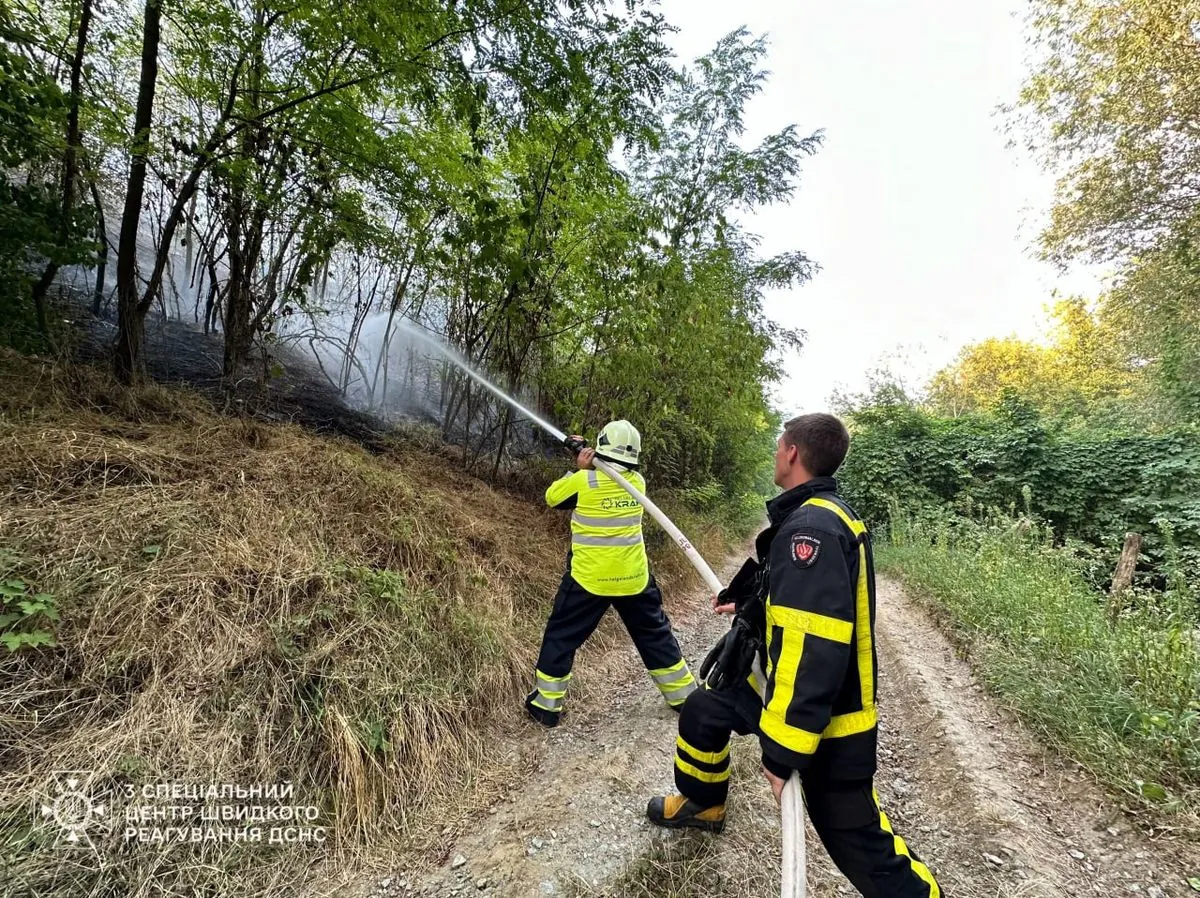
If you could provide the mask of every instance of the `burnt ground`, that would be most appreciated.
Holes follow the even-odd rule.
[[[398,396],[382,414],[355,408],[306,351],[284,344],[253,348],[252,357],[230,384],[222,379],[223,334],[204,332],[202,325],[164,316],[156,311],[146,318],[145,360],[149,377],[159,384],[185,386],[204,395],[226,412],[270,421],[296,424],[322,434],[343,436],[374,452],[385,451],[397,431],[421,427],[442,432],[441,395]],[[74,361],[107,367],[117,330],[114,314],[94,318],[83,296],[60,298],[60,316],[70,324],[68,352]],[[505,448],[507,458],[550,455],[559,450],[556,443],[531,427],[511,429]],[[477,415],[470,432],[471,452],[482,458],[496,450],[497,438],[495,432],[482,436]],[[450,442],[462,444],[465,435],[459,422],[450,433]]]

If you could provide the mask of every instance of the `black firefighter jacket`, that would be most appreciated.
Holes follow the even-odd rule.
[[[874,644],[875,590],[872,550],[865,526],[838,493],[835,478],[815,478],[772,499],[767,506],[771,526],[758,537],[760,561],[769,561],[769,594],[766,602],[765,685],[759,731],[765,767],[784,777],[792,770],[805,770],[838,780],[868,779],[875,773],[877,740],[876,689],[877,664]]]

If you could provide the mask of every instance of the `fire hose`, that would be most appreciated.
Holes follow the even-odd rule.
[[[805,832],[798,774],[793,773],[784,786],[781,797],[782,837],[781,898],[805,898],[806,890],[805,865]],[[596,457],[593,461],[594,467],[611,478],[641,504],[682,550],[705,582],[714,596],[721,592],[722,584],[693,545],[660,509],[610,465]],[[569,437],[472,369],[448,347],[414,324],[410,333],[427,343],[470,377],[534,422],[575,454],[586,447],[586,442]],[[765,677],[757,676],[755,682],[765,682]]]
[[[782,842],[781,898],[806,898],[806,853],[804,821],[798,774],[793,772],[785,784],[781,795]],[[656,505],[609,464],[599,457],[594,457],[592,463],[595,468],[607,475],[636,499],[681,549],[714,595],[720,593],[723,587],[716,575],[690,541]],[[563,444],[576,454],[587,445],[581,441],[564,437]],[[765,682],[765,677],[755,676],[755,683]]]

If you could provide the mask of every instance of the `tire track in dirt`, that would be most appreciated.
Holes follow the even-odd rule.
[[[1076,766],[1044,749],[1012,715],[1000,710],[928,615],[907,598],[897,582],[879,578],[880,698],[883,734],[879,786],[885,808],[894,807],[898,827],[931,864],[949,895],[1028,896],[1144,895],[1148,898],[1195,895],[1185,880],[1200,866],[1200,847],[1171,834],[1152,839]]]
[[[1133,896],[1183,898],[1192,894],[1185,877],[1200,874],[1200,846],[1173,832],[1154,838],[1142,831],[1075,766],[1048,753],[1012,716],[998,709],[947,640],[895,582],[879,578],[879,635],[881,738],[877,785],[883,806],[899,831],[936,873],[946,895],[962,898],[1050,898],[1054,896]],[[758,771],[755,739],[735,738],[728,828],[722,836],[658,830],[643,818],[647,797],[672,790],[672,759],[676,720],[648,679],[626,639],[609,653],[583,651],[575,669],[581,688],[559,728],[547,731],[530,722],[511,745],[497,747],[498,755],[526,757],[524,779],[487,811],[446,830],[445,863],[433,870],[401,870],[370,890],[377,897],[626,895],[620,876],[651,858],[661,893],[640,883],[636,895],[692,894],[679,881],[701,870],[726,898],[759,898],[777,888],[779,839],[777,812]],[[729,622],[708,613],[705,594],[675,603],[676,631],[693,671]],[[854,893],[833,866],[809,827],[809,895],[818,898]],[[692,860],[672,868],[671,847]]]

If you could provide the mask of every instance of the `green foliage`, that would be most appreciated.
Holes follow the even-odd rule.
[[[57,189],[50,167],[63,141],[61,128],[65,119],[65,101],[61,90],[33,51],[32,36],[18,28],[10,9],[0,10],[0,67],[0,260],[0,344],[29,349],[41,347],[30,296],[36,268],[53,243],[58,224]]]
[[[1200,158],[1200,141],[1192,124],[1200,113],[1200,58],[1196,49],[1196,8],[1193,0],[1036,0],[1029,22],[1035,66],[1018,103],[1026,138],[1043,153],[1045,166],[1059,176],[1051,224],[1041,236],[1044,254],[1063,263],[1079,258],[1117,263],[1116,285],[1102,301],[1103,316],[1159,388],[1165,402],[1152,402],[1142,410],[1144,420],[1200,422],[1200,293],[1196,289],[1196,243],[1200,218],[1192,183]]]
[[[770,494],[770,489],[758,488],[740,493],[732,493],[720,482],[713,480],[694,487],[686,487],[670,491],[670,495],[685,506],[694,515],[707,522],[715,523],[734,538],[739,539],[749,532],[762,526],[765,515],[764,496]]]
[[[745,112],[766,81],[766,42],[739,28],[690,66],[675,71],[665,37],[670,27],[646,0],[623,4],[479,1],[404,8],[377,1],[337,5],[251,0],[163,3],[161,41],[146,48],[137,7],[97,3],[83,67],[79,198],[95,182],[95,207],[109,207],[109,233],[120,232],[121,191],[104,186],[134,175],[134,157],[145,152],[147,174],[138,210],[140,262],[116,265],[124,322],[143,319],[152,307],[187,316],[183,284],[196,290],[194,316],[225,336],[224,376],[234,382],[255,343],[312,346],[330,382],[378,410],[412,383],[396,326],[410,319],[443,337],[471,362],[575,430],[592,430],[614,416],[632,419],[645,434],[647,471],[658,490],[722,483],[725,508],[749,508],[747,496],[760,489],[777,421],[767,399],[785,351],[799,348],[801,335],[774,325],[762,310],[765,290],[803,283],[816,267],[798,250],[765,257],[734,214],[792,199],[803,160],[822,139],[785,126],[755,144],[745,140]],[[57,247],[56,190],[64,168],[64,123],[71,98],[68,51],[83,8],[74,0],[58,0],[24,12],[28,34],[0,87],[0,136],[15,183],[38,186],[27,198],[0,195],[0,256],[4,256],[5,214],[13,220],[10,260],[80,262],[80,243]],[[468,463],[500,469],[508,413],[454,372],[440,372],[442,435],[461,438]],[[139,376],[140,328],[122,322],[118,374],[127,380]],[[137,98],[154,81],[149,134],[131,135]],[[27,299],[18,299],[5,322],[31,321]],[[73,234],[92,232],[81,210]],[[264,377],[280,368],[268,357],[260,367]]]
[[[389,685],[390,696],[371,696],[370,707],[383,707],[390,701],[401,700],[406,693],[447,697],[459,696],[476,684],[491,663],[500,663],[512,649],[506,620],[492,610],[486,611],[467,605],[460,597],[447,597],[429,589],[410,589],[404,572],[353,564],[334,566],[331,574],[335,581],[350,583],[359,594],[355,609],[356,625],[377,626],[383,621],[396,644],[395,651],[406,660],[403,675]],[[327,625],[321,620],[307,621],[303,633],[309,635]],[[454,559],[443,556],[442,561],[448,567],[455,565]]]
[[[1156,247],[1164,234],[1189,225],[1195,209],[1188,188],[1200,158],[1200,142],[1191,126],[1200,111],[1200,57],[1195,52],[1195,4],[1188,0],[1036,0],[1031,17],[1036,68],[1020,96],[1035,142],[1044,149],[1050,167],[1063,167],[1052,223],[1043,238],[1047,252],[1061,259],[1083,254],[1101,260],[1128,259]]]
[[[53,634],[48,627],[60,619],[55,597],[47,593],[33,593],[27,583],[19,579],[0,580],[0,640],[11,653],[22,649],[56,645]]]
[[[1200,572],[1200,435],[1191,427],[1158,434],[1102,434],[1047,424],[1028,403],[1010,392],[995,411],[947,419],[894,396],[852,412],[853,447],[841,474],[848,495],[868,521],[887,522],[892,502],[907,509],[936,508],[968,518],[996,509],[1008,511],[1025,508],[1050,524],[1057,541],[1072,540],[1094,548],[1093,582],[1100,586],[1111,573],[1127,530],[1143,533],[1147,570],[1161,581],[1166,575],[1167,551],[1178,551],[1181,567],[1192,578]],[[1162,535],[1169,526],[1175,550]]]
[[[1178,420],[1200,424],[1200,258],[1190,240],[1176,238],[1164,244],[1163,248],[1145,256],[1127,270],[1104,300],[1103,310],[1119,329],[1132,354],[1144,365],[1145,373],[1158,387],[1162,399],[1158,407],[1147,409],[1149,420]]]
[[[762,259],[755,250],[757,240],[728,217],[729,210],[785,201],[792,195],[801,159],[818,148],[820,135],[801,138],[789,127],[747,150],[739,145],[746,105],[760,90],[766,74],[762,66],[765,45],[739,29],[673,82],[665,99],[659,140],[634,155],[634,180],[622,193],[607,243],[593,244],[595,255],[579,269],[582,302],[565,304],[555,316],[563,335],[544,349],[539,367],[544,392],[551,398],[557,416],[587,430],[616,415],[633,420],[643,432],[647,472],[656,488],[701,488],[714,480],[725,487],[724,507],[749,508],[745,496],[760,488],[779,423],[766,398],[769,385],[777,379],[780,353],[799,347],[801,335],[775,327],[761,310],[764,289],[805,281],[814,267],[800,252]]]
[[[1079,298],[1057,301],[1050,311],[1051,339],[1044,345],[1015,338],[989,339],[965,347],[955,362],[937,373],[930,382],[928,404],[934,410],[949,417],[995,409],[1009,392],[1018,394],[1045,415],[1065,423],[1088,424],[1121,417],[1116,410],[1132,405],[1144,390],[1145,375],[1133,358],[1134,351],[1105,305],[1099,312]]]
[[[972,662],[987,683],[1044,736],[1136,801],[1152,803],[1166,810],[1200,811],[1200,648],[1193,633],[1197,623],[1194,602],[1171,601],[1155,612],[1156,593],[1137,593],[1114,628],[1105,618],[1104,598],[1087,583],[1075,558],[1055,546],[1055,533],[1030,519],[995,515],[980,524],[941,512],[912,513],[896,506],[891,519],[890,542],[878,552],[882,568],[899,573],[918,598],[946,620],[970,649]]]

